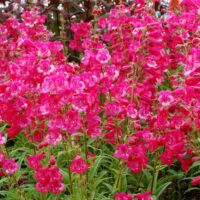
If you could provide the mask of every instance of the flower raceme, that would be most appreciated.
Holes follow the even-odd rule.
[[[53,192],[51,193],[57,194],[64,190],[65,188],[64,184],[62,182],[62,175],[61,173],[60,175],[59,168],[55,166],[53,167],[45,167],[36,171],[35,174],[35,179],[37,180],[36,189],[41,192],[44,193],[49,192]]]

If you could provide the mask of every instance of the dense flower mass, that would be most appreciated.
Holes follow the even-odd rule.
[[[44,194],[50,192],[57,194],[65,190],[65,187],[57,160],[64,166],[68,166],[68,174],[66,180],[69,180],[71,193],[73,192],[73,188],[71,171],[83,175],[96,163],[87,164],[89,155],[104,142],[109,149],[114,149],[113,156],[119,160],[120,166],[127,168],[134,174],[141,174],[150,166],[162,165],[169,166],[178,161],[183,171],[187,172],[194,161],[193,157],[198,156],[199,148],[195,141],[200,131],[200,27],[200,4],[196,1],[188,1],[184,0],[177,4],[170,4],[170,10],[158,19],[152,8],[143,0],[137,0],[131,7],[121,4],[110,10],[109,15],[96,19],[98,21],[74,23],[71,28],[74,36],[69,45],[71,49],[80,53],[80,63],[68,63],[61,41],[51,41],[52,33],[45,28],[45,16],[40,14],[37,8],[22,12],[21,21],[12,16],[0,25],[0,122],[6,126],[4,132],[0,132],[0,147],[6,144],[5,131],[10,139],[16,138],[20,133],[25,135],[28,141],[34,148],[32,153],[27,156],[27,164],[35,172],[36,189]],[[0,152],[0,176],[13,174],[20,168],[14,159]],[[141,200],[153,200],[152,191],[132,195],[122,192],[115,194],[115,200],[130,200],[134,198]],[[192,180],[192,185],[199,185],[199,176]],[[115,193],[119,191],[119,185],[120,177],[116,182]],[[92,178],[85,174],[86,178],[81,181],[85,182]],[[85,161],[80,155],[84,149]],[[153,177],[149,185],[155,182]],[[92,177],[96,173],[94,169]],[[61,155],[65,155],[63,160]]]

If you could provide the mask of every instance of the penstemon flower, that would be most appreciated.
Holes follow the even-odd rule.
[[[19,171],[19,166],[18,165],[14,160],[13,158],[8,158],[10,159],[6,158],[3,160],[2,168],[6,173],[7,174],[12,175],[10,174],[14,174],[18,169]]]
[[[195,186],[200,185],[200,176],[196,176],[198,177],[194,177],[192,180],[192,185]]]
[[[151,191],[148,191],[144,193],[140,193],[133,196],[139,200],[153,200],[153,197],[151,197]]]
[[[78,174],[82,174],[86,171],[88,170],[89,166],[84,160],[81,156],[77,155],[72,161],[72,163],[70,167],[70,169],[71,171],[76,173]]]
[[[41,169],[42,167],[42,165],[41,160],[45,158],[45,156],[46,158],[45,153],[41,153],[27,157],[27,160],[28,164],[32,169],[37,170]]]
[[[120,192],[122,193],[117,193],[115,196],[115,200],[132,200],[133,198],[131,194],[127,194],[124,192]]]

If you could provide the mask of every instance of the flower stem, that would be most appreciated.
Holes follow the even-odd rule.
[[[72,178],[71,174],[70,167],[68,167],[68,173],[70,186],[70,191],[73,198],[73,185]]]
[[[153,178],[152,176],[151,190],[152,194],[154,194],[157,183],[157,180],[159,171],[157,171],[157,166],[156,168],[157,164],[157,160],[158,156],[156,152],[156,162],[154,163],[153,172],[152,171],[153,175],[152,174]]]
[[[86,162],[88,162],[88,151],[87,142],[86,131],[84,131],[84,148],[85,152]],[[86,172],[86,199],[88,200],[88,181],[89,183],[88,178],[88,169]]]
[[[68,168],[67,166],[68,170],[69,182],[70,188],[70,192],[73,200],[73,185],[71,173],[70,166],[68,165],[69,161],[68,159],[67,162]],[[65,151],[67,152],[67,148],[65,143],[66,142],[62,141],[63,145]],[[69,142],[71,143],[71,139]]]
[[[115,191],[115,192],[119,190],[117,189],[121,189],[121,179],[123,168],[123,164],[121,162],[120,160],[118,165],[119,171],[114,185]]]

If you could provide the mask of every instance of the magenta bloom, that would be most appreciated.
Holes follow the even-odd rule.
[[[132,149],[126,144],[119,144],[117,147],[116,152],[115,150],[114,156],[117,158],[119,158],[125,161],[127,161],[129,158],[132,152]]]
[[[58,145],[56,144],[62,140],[62,136],[60,132],[57,130],[50,130],[52,131],[48,131],[50,132],[46,135],[45,140],[47,143],[52,145],[53,146]]]
[[[126,112],[128,117],[133,118],[131,119],[135,119],[136,118],[138,113],[137,110],[138,109],[135,109],[133,105],[129,104],[127,107]]]
[[[139,200],[153,200],[153,198],[151,196],[151,191],[148,191],[144,193],[140,193],[133,196],[135,197]]]
[[[97,55],[96,59],[102,64],[103,64],[107,63],[110,59],[111,57],[108,50],[106,49],[100,49],[97,54]]]
[[[42,164],[41,161],[44,157],[45,159],[45,154],[44,153],[41,153],[27,157],[28,164],[32,169],[37,170],[41,169],[42,168]]]
[[[174,154],[170,151],[164,151],[160,156],[161,162],[166,165],[169,166],[173,164],[174,158]]]
[[[15,162],[13,158],[9,159],[5,158],[3,164],[2,168],[6,173],[10,175],[15,173],[19,168],[18,164]]]
[[[74,172],[78,174],[83,174],[87,169],[88,171],[89,166],[84,160],[81,156],[77,155],[75,159],[72,161],[72,166],[71,164],[70,169],[73,173]]]
[[[109,102],[106,104],[105,111],[105,112],[107,115],[114,116],[118,115],[122,110],[122,109],[119,103],[115,102]]]
[[[192,181],[192,186],[200,185],[200,176],[196,176],[198,177],[194,177]]]
[[[124,192],[120,192],[122,193],[117,193],[115,196],[115,200],[132,200],[132,195],[131,194],[127,194]]]
[[[167,90],[168,91],[161,91],[159,94],[158,101],[159,101],[161,105],[165,107],[170,105],[174,100],[174,98],[171,94],[171,92]]]

